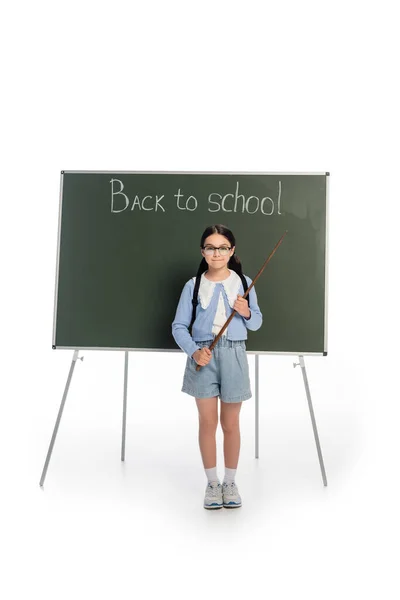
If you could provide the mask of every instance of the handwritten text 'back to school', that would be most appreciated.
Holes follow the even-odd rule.
[[[260,213],[269,216],[274,214],[281,215],[281,180],[278,184],[277,197],[274,199],[268,196],[260,197],[253,195],[246,196],[239,193],[239,182],[236,182],[236,189],[235,193],[226,193],[225,195],[215,192],[211,192],[208,196],[207,200],[209,212],[239,212],[251,214]],[[143,196],[135,195],[133,199],[128,197],[124,191],[124,186],[121,180],[117,179],[111,179],[111,213],[121,213],[125,211],[141,212],[142,211],[161,211],[166,212],[165,206],[161,203],[166,201],[164,194],[160,195],[147,195]],[[198,207],[198,197],[182,193],[179,187],[177,193],[173,195],[177,209],[185,211],[195,211]]]

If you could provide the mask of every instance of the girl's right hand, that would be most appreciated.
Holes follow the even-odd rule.
[[[211,359],[212,355],[211,351],[207,347],[203,347],[193,353],[192,357],[198,365],[204,366],[208,364]]]

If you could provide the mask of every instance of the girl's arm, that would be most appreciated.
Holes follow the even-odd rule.
[[[193,353],[200,348],[193,340],[188,329],[192,315],[192,302],[194,286],[194,282],[191,278],[185,285],[182,291],[172,326],[172,334],[178,346],[190,357],[192,357]]]
[[[249,307],[251,314],[249,319],[242,318],[247,328],[254,331],[259,329],[261,327],[263,319],[262,314],[258,305],[257,296],[254,285],[249,294],[246,299],[247,299],[249,303]],[[249,287],[252,282],[252,279],[245,275]]]

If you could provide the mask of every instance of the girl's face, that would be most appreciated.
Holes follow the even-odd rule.
[[[216,233],[207,237],[204,242],[204,248],[200,250],[202,255],[211,269],[225,269],[231,257],[234,253],[235,247],[231,247],[229,240],[224,236]],[[216,249],[221,248],[221,251]]]

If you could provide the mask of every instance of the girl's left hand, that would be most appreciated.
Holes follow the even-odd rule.
[[[242,295],[238,295],[237,299],[234,304],[233,308],[242,316],[248,318],[250,315],[250,310],[249,308],[247,299],[244,299]]]

